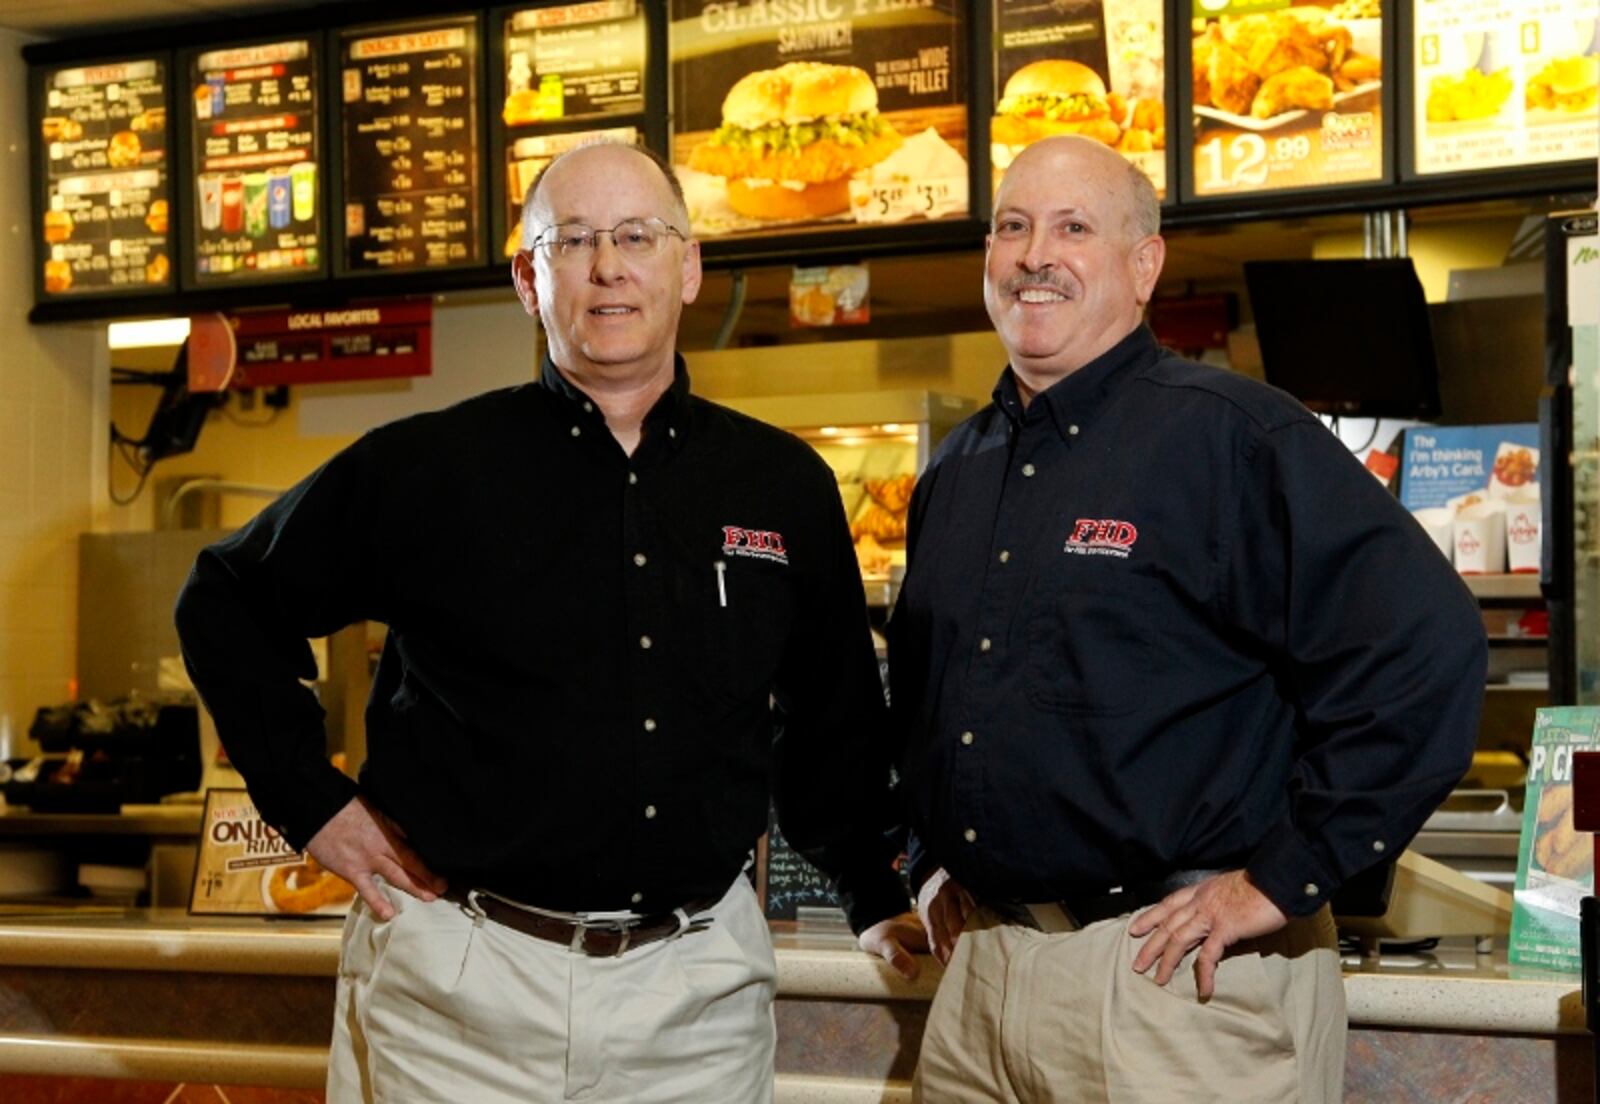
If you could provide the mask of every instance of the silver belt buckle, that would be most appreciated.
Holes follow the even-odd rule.
[[[630,911],[611,913],[582,913],[578,914],[569,948],[572,953],[586,953],[584,948],[586,933],[591,930],[615,932],[619,934],[619,945],[611,957],[619,956],[626,951],[630,943],[631,931],[643,918]]]

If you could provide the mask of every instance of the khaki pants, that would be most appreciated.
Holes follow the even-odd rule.
[[[977,909],[960,939],[930,1011],[915,1086],[915,1099],[926,1104],[1202,1104],[1336,1104],[1342,1097],[1347,1024],[1336,934],[1327,908],[1276,933],[1232,948],[1217,970],[1215,994],[1203,1005],[1197,999],[1192,952],[1166,988],[1130,968],[1141,942],[1126,933],[1132,916],[1101,921],[1077,932],[1048,934],[1005,922],[987,909]]]
[[[749,883],[742,875],[713,910],[709,929],[639,947],[614,958],[590,958],[488,921],[478,922],[450,901],[424,903],[391,889],[399,914],[385,924],[358,900],[344,927],[327,1104],[538,1104],[581,1101],[596,1104],[764,1104],[772,1099],[775,1036],[772,1006],[777,972],[767,927]]]

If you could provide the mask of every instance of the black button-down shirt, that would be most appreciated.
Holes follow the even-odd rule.
[[[403,827],[424,862],[459,888],[480,887],[553,909],[659,911],[728,888],[764,827],[772,794],[787,838],[834,877],[858,928],[906,907],[880,821],[894,819],[886,797],[890,755],[862,588],[834,476],[799,439],[691,395],[681,360],[674,385],[646,418],[642,442],[630,458],[609,432],[599,409],[547,362],[539,383],[496,392],[371,431],[199,559],[177,607],[185,661],[264,817],[301,847],[358,789],[326,763],[322,710],[298,680],[314,674],[307,640],[366,618],[390,627],[367,711],[368,752],[359,789]]]
[[[1261,889],[1290,915],[1312,912],[1347,878],[1400,850],[1465,770],[1475,741],[1487,656],[1482,624],[1470,595],[1419,527],[1314,417],[1280,391],[1168,354],[1143,326],[1101,357],[1040,394],[1024,409],[1008,368],[987,407],[947,438],[918,485],[911,511],[909,569],[890,628],[892,697],[920,851],[914,851],[914,877],[940,863],[979,896],[1040,902],[1157,878],[1177,870],[1245,866]]]

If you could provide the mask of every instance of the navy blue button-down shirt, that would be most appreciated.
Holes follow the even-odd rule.
[[[1252,380],[1175,357],[1143,327],[1024,406],[1007,368],[989,405],[945,440],[917,487],[911,513],[909,569],[890,627],[892,700],[915,833],[914,876],[941,864],[981,898],[1045,901],[1160,877],[1179,869],[1245,866],[1261,889],[1290,915],[1314,912],[1344,880],[1400,850],[1466,769],[1475,740],[1487,655],[1482,623],[1469,593],[1419,527],[1323,425],[1291,398]]]

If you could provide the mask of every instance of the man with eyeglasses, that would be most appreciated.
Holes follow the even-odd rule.
[[[936,957],[948,962],[923,1037],[915,1094],[928,1104],[1336,1103],[1341,1100],[1347,1018],[1330,896],[1356,875],[1399,853],[1471,762],[1487,651],[1476,604],[1425,534],[1322,424],[1286,394],[1162,349],[1142,318],[1165,259],[1156,191],[1140,170],[1100,142],[1058,136],[1030,146],[1005,171],[986,244],[984,300],[1009,359],[988,406],[949,435],[919,480],[910,512],[908,571],[889,628],[892,704],[915,835],[911,867]]]
[[[538,381],[376,429],[285,495],[245,529],[202,554],[177,606],[185,659],[264,818],[360,891],[344,929],[328,1100],[344,1102],[762,1102],[773,1094],[775,962],[764,918],[744,871],[774,799],[786,837],[832,876],[853,926],[906,973],[913,969],[898,940],[907,903],[883,829],[890,813],[883,702],[856,563],[833,475],[798,439],[695,397],[674,346],[680,313],[701,287],[699,253],[673,173],[658,157],[636,147],[595,144],[557,158],[530,188],[513,278],[520,301],[543,325],[549,349]],[[324,763],[321,710],[297,680],[312,673],[305,640],[364,618],[390,626],[367,714],[368,758],[357,785]]]

